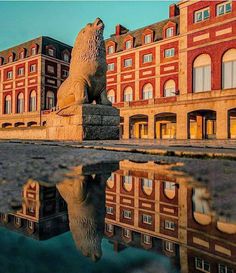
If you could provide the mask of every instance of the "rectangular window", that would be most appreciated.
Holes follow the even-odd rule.
[[[7,79],[12,79],[13,77],[13,72],[12,71],[8,71],[7,74]]]
[[[174,252],[174,243],[169,241],[165,241],[164,244],[165,250],[169,252]]]
[[[232,10],[232,3],[230,2],[227,2],[217,5],[217,16],[224,15],[222,14],[230,13]]]
[[[108,49],[108,54],[110,54],[114,53],[114,46],[109,46]]]
[[[153,55],[151,54],[147,54],[143,55],[143,63],[153,62],[152,61],[153,59]]]
[[[208,66],[197,67],[193,69],[193,91],[195,92],[199,92],[210,91],[211,89],[211,67],[210,65],[206,65]]]
[[[63,77],[68,77],[69,73],[69,71],[64,69],[63,71],[62,69],[62,73]]]
[[[166,49],[164,52],[164,57],[166,58],[173,57],[175,54],[175,49],[173,48],[169,48],[171,49]]]
[[[209,19],[210,15],[210,11],[209,7],[204,9],[203,9],[195,12],[194,15],[194,21],[195,23],[203,21]]]
[[[164,181],[164,189],[175,190],[175,183],[174,182]]]
[[[171,28],[167,28],[166,31],[166,38],[172,37],[174,34],[174,29],[172,26]]]
[[[54,55],[54,49],[50,48],[48,50],[48,54],[53,57]]]
[[[47,71],[50,73],[54,73],[55,71],[54,66],[48,65],[47,67]]]
[[[234,270],[231,268],[225,265],[219,264],[218,267],[218,273],[234,273]]]
[[[36,55],[36,47],[33,47],[31,50],[31,54],[34,55]]]
[[[150,224],[148,225],[152,224],[152,216],[145,214],[143,214],[142,217],[142,222],[146,224]]]
[[[125,59],[124,62],[124,67],[131,67],[132,65],[132,59]]]
[[[151,237],[148,235],[144,234],[143,237],[143,242],[146,244],[150,245],[151,243]]]
[[[142,181],[143,187],[152,188],[153,181],[151,179],[143,178]]]
[[[131,211],[127,210],[124,210],[123,213],[123,217],[126,219],[131,219]]]
[[[112,215],[113,215],[114,209],[113,211],[113,207],[106,207],[106,213]]]
[[[108,66],[108,71],[114,71],[114,63],[109,63]]]
[[[113,232],[113,225],[109,224],[106,224],[106,231],[109,232]]]
[[[206,273],[210,272],[210,264],[206,261],[200,258],[196,257],[195,258],[195,267],[196,269]]]
[[[165,222],[165,229],[171,230],[175,230],[175,226],[174,222],[169,220],[165,220],[164,224]]]
[[[32,64],[31,66],[30,64],[30,73],[32,73],[36,72],[36,64]]]
[[[231,61],[227,62],[224,62],[223,65],[223,89],[227,89],[234,88],[236,87],[236,61]]]
[[[127,229],[124,229],[123,232],[124,237],[129,238],[131,238],[131,231]]]
[[[19,68],[18,71],[18,75],[20,76],[24,75],[24,68]]]
[[[132,41],[130,40],[125,42],[125,47],[126,49],[130,49],[132,46]]]
[[[146,35],[145,34],[144,41],[145,44],[151,43],[152,37],[152,35],[150,34]]]

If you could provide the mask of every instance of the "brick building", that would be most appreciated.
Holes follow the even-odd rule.
[[[72,47],[49,37],[40,37],[0,52],[0,128],[17,127],[41,126],[45,124],[45,116],[56,104],[56,93],[58,88],[68,75],[70,56]]]
[[[121,125],[123,138],[175,139],[231,139],[236,138],[236,24],[236,1],[189,1],[185,0],[169,6],[169,19],[132,31],[120,25],[116,26],[115,33],[106,42],[108,70],[107,75],[107,85],[108,95],[114,106],[119,108],[121,112]]]

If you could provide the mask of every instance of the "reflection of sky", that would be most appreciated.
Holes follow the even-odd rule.
[[[124,1],[120,2],[114,1],[87,1],[71,2],[67,1],[39,2],[33,2],[29,1],[25,2],[4,2],[0,1],[0,8],[1,12],[0,21],[0,50],[7,48],[26,41],[41,36],[49,36],[72,45],[78,31],[87,23],[94,20],[97,17],[101,17],[104,21],[106,25],[105,33],[105,37],[109,37],[114,31],[116,24],[123,24],[132,30],[168,18],[168,6],[175,1],[139,1],[134,3],[133,1]]]
[[[165,272],[169,272],[176,273],[170,269],[170,264],[168,258],[144,250],[132,248],[126,249],[118,253],[113,251],[113,247],[107,240],[103,240],[102,248],[104,253],[102,259],[96,263],[85,257],[79,252],[76,249],[70,232],[61,235],[45,241],[38,241],[10,231],[4,228],[0,228],[1,247],[0,256],[1,272],[8,273],[23,273],[27,272],[34,273],[50,273],[54,272],[61,273],[114,273],[137,272],[132,270],[134,268],[146,267],[151,268],[151,265],[155,265],[155,268],[165,268]],[[145,271],[136,271],[139,272],[147,272]]]

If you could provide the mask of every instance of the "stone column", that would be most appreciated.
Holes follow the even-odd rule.
[[[176,120],[177,122],[176,127],[177,130],[176,135],[176,139],[187,139],[188,137],[188,123],[187,112],[183,109],[179,109]]]
[[[155,117],[153,115],[149,115],[151,116],[148,116],[148,138],[150,139],[154,139],[155,137]]]
[[[228,112],[224,107],[220,107],[217,109],[219,109],[216,114],[216,139],[227,139],[228,137],[229,123],[228,116]]]
[[[129,120],[129,116],[125,115],[124,116],[124,124],[123,126],[124,130],[123,139],[129,139],[130,136],[129,131],[130,131],[129,128],[130,127]]]

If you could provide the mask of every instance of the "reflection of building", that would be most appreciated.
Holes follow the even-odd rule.
[[[40,37],[0,52],[0,99],[1,103],[0,108],[0,128],[15,127],[29,127],[39,125],[44,125],[45,120],[44,115],[56,105],[56,98],[57,90],[61,83],[67,78],[69,67],[70,55],[72,47],[63,43],[48,37]]]
[[[8,228],[14,230],[24,233],[26,235],[40,240],[49,238],[65,232],[69,230],[67,210],[66,204],[54,185],[34,181],[30,180],[23,186],[22,195],[23,195],[22,208],[14,213],[5,214],[1,214],[1,223]]]
[[[107,78],[108,96],[115,106],[120,108],[122,120],[121,125],[123,138],[178,139],[219,139],[236,138],[236,99],[235,95],[236,83],[236,38],[234,29],[236,25],[236,1],[186,1],[180,1],[178,5],[170,5],[168,19],[136,30],[131,31],[120,25],[116,25],[115,34],[106,40],[108,69]]]
[[[236,225],[221,217],[213,217],[210,207],[209,200],[209,194],[205,188],[190,186],[191,178],[177,173],[178,172],[168,170],[168,166],[160,165],[151,162],[145,163],[136,163],[129,161],[124,161],[120,163],[120,169],[113,174],[107,182],[106,197],[106,223],[105,234],[114,244],[114,248],[118,250],[124,246],[131,246],[140,247],[172,257],[173,264],[181,266],[181,272],[233,272],[232,269],[236,270]]]

